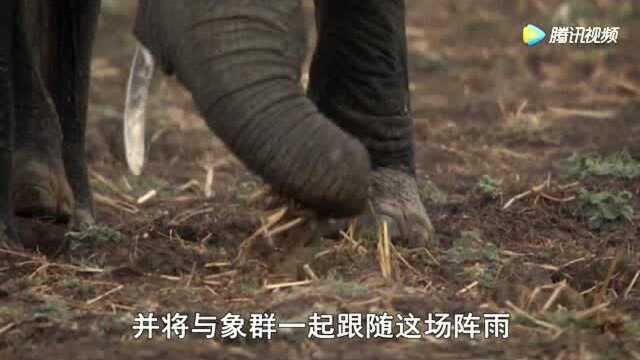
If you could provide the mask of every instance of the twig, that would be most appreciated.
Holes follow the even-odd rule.
[[[629,80],[627,79],[621,78],[614,82],[615,84],[616,85],[623,89],[632,93],[637,96],[640,96],[640,87]]]
[[[414,267],[402,256],[393,243],[390,243],[392,251],[393,249],[394,254],[404,265],[416,274],[418,275],[422,274]]]
[[[189,276],[187,280],[187,282],[185,286],[186,288],[190,287],[191,283],[192,282],[195,275],[196,264],[195,261],[192,265],[191,271]]]
[[[518,118],[522,115],[524,111],[528,104],[528,100],[524,99],[522,102],[518,107],[517,111],[516,109],[515,117]]]
[[[139,205],[141,205],[148,201],[154,197],[158,194],[157,190],[154,189],[147,192],[147,193],[137,199],[136,203]]]
[[[205,198],[210,199],[213,195],[213,187],[214,171],[213,166],[209,166],[206,170],[206,176],[205,180],[204,189]]]
[[[461,295],[467,292],[477,286],[480,283],[477,281],[475,281],[470,284],[466,286],[457,292],[456,295]]]
[[[584,310],[577,313],[576,312],[575,318],[579,320],[587,318],[609,306],[611,304],[609,302],[606,302],[599,304],[589,309]]]
[[[319,280],[319,278],[312,269],[309,264],[305,264],[303,267],[303,269],[308,276],[314,281]]]
[[[632,280],[626,289],[623,296],[623,299],[627,299],[632,289],[635,285],[637,281],[640,276],[640,271],[636,272]]]
[[[129,311],[131,311],[135,310],[135,307],[131,306],[114,303],[111,303],[112,306],[117,309],[121,309]]]
[[[541,310],[541,312],[546,312],[553,304],[556,300],[560,294],[566,287],[567,284],[566,280],[564,280],[558,284],[546,302],[543,306]]]
[[[312,283],[312,280],[303,280],[305,281],[289,282],[285,283],[273,284],[265,285],[265,289],[271,290],[278,289],[293,287],[302,286],[308,285]]]
[[[252,193],[247,199],[247,200],[249,204],[253,204],[267,195],[271,190],[272,189],[268,186],[263,186]]]
[[[11,322],[1,328],[0,329],[0,335],[1,335],[7,332],[12,329],[12,328],[16,326],[16,324],[15,322]]]
[[[188,195],[184,195],[182,196],[178,196],[158,199],[157,201],[162,202],[176,203],[193,202],[193,201],[200,200],[200,197]]]
[[[606,298],[607,290],[611,281],[615,275],[614,273],[616,268],[622,257],[622,252],[618,252],[618,254],[613,258],[609,267],[607,271],[607,274],[603,283],[600,290],[599,294],[596,295],[596,298],[599,298],[603,303]]]
[[[516,201],[535,193],[538,193],[548,185],[548,181],[545,181],[545,183],[535,186],[529,190],[517,195],[512,198],[503,206],[502,210],[506,210],[508,208]]]
[[[288,230],[298,225],[304,221],[304,219],[302,218],[297,218],[295,219],[290,221],[273,229],[274,230],[269,230],[265,233],[267,237],[272,237]]]
[[[28,276],[28,279],[33,279],[37,274],[46,269],[50,266],[50,264],[46,262],[42,264],[33,272],[33,273]]]
[[[104,269],[93,267],[82,267],[66,264],[51,263],[50,262],[49,267],[57,267],[61,268],[75,271],[81,273],[104,273],[105,271]]]
[[[287,212],[288,208],[287,206],[283,206],[274,212],[265,219],[261,219],[262,225],[250,236],[246,239],[242,241],[239,247],[237,256],[235,257],[234,262],[235,263],[243,261],[246,257],[248,252],[252,247],[255,239],[262,235],[269,235],[269,229],[283,218]]]
[[[219,294],[209,286],[205,286],[205,289],[211,293],[213,295],[217,297],[219,296]]]
[[[563,185],[559,185],[557,188],[560,190],[564,190],[575,187],[580,186],[581,183],[576,181],[568,184]]]
[[[196,179],[192,179],[190,180],[177,188],[177,192],[183,192],[188,189],[193,187],[197,187],[200,184],[199,181],[195,180]]]
[[[581,292],[580,293],[581,296],[584,296],[588,294],[598,288],[599,285],[595,285]]]
[[[555,289],[557,285],[553,284],[546,284],[548,285],[543,285],[535,287],[533,290],[529,295],[529,299],[527,302],[526,309],[529,309],[540,292],[545,289]]]
[[[169,226],[177,226],[194,217],[205,214],[215,211],[215,208],[207,206],[203,208],[192,210],[188,210],[177,215],[169,222]]]
[[[17,265],[28,264],[39,264],[40,266],[34,273],[40,271],[43,267],[55,267],[63,269],[67,269],[81,273],[102,273],[106,270],[92,267],[81,267],[73,265],[48,262],[46,257],[40,256],[36,256],[18,252],[6,249],[0,249],[0,253],[4,253],[19,257],[30,259],[30,260]]]
[[[392,271],[391,259],[390,252],[390,243],[388,231],[388,226],[385,220],[380,225],[378,237],[378,247],[379,261],[381,269],[382,274],[384,279],[390,279]]]
[[[355,240],[355,234],[358,221],[357,218],[350,222],[349,226],[346,232],[340,229],[339,233],[341,237],[351,243],[351,248],[360,254],[363,255],[368,253],[368,250],[359,242]]]
[[[571,196],[564,198],[558,198],[547,194],[543,192],[540,192],[539,195],[544,198],[551,201],[560,202],[570,202],[576,199],[576,196]]]
[[[616,116],[617,112],[613,110],[591,110],[575,109],[571,109],[556,107],[549,107],[548,109],[551,113],[557,117],[580,117],[596,119],[610,119]]]
[[[427,248],[423,248],[424,250],[431,259],[435,262],[437,266],[441,266],[441,264],[435,257]]]
[[[264,234],[264,235],[268,234],[270,228],[283,218],[286,213],[288,208],[285,206],[276,211],[272,214],[267,217],[263,222],[262,226],[258,228],[255,232],[241,243],[241,250],[245,246],[250,246],[251,242],[257,237]]]
[[[137,207],[124,201],[112,198],[105,195],[99,194],[101,193],[94,192],[93,197],[94,200],[99,203],[110,206],[119,210],[132,214],[136,214],[140,211]]]
[[[507,256],[518,257],[528,256],[529,254],[524,253],[520,253],[509,250],[502,250],[501,249],[500,254]]]
[[[114,288],[95,298],[87,301],[86,304],[87,305],[91,305],[100,300],[112,294],[121,290],[124,286],[125,285],[119,285],[118,287]]]
[[[227,267],[232,265],[232,263],[230,262],[212,262],[205,264],[205,268],[218,267]]]
[[[536,324],[542,327],[555,331],[556,333],[560,333],[562,330],[561,328],[555,325],[542,320],[540,320],[531,315],[522,309],[513,304],[511,301],[507,300],[506,305],[519,315],[524,317]]]
[[[113,182],[109,180],[99,173],[93,170],[89,170],[90,175],[97,180],[102,183],[113,192],[117,194],[126,200],[130,202],[134,202],[135,200],[136,199],[131,196],[126,194],[117,187]]]
[[[528,262],[524,262],[523,264],[528,266],[532,266],[541,268],[547,270],[556,272],[559,271],[560,268],[559,267],[547,264],[540,264]]]
[[[587,257],[583,257],[585,256],[578,258],[570,261],[566,263],[559,266],[559,269],[563,269],[567,267],[576,263],[581,262],[587,260]]]

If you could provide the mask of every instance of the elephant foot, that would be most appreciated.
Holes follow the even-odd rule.
[[[412,248],[428,246],[435,244],[434,228],[421,201],[416,181],[414,177],[401,171],[387,168],[383,168],[373,171],[371,176],[370,195],[370,205],[364,214],[358,218],[362,233],[377,234],[379,226],[383,221],[387,223],[390,238]]]
[[[73,211],[73,215],[69,224],[69,228],[73,230],[81,230],[85,227],[90,225],[94,225],[96,222],[91,210],[82,208],[77,208]]]
[[[61,159],[52,159],[39,156],[31,151],[22,150],[17,152],[15,162],[15,172],[13,192],[16,214],[25,217],[49,218],[54,220],[67,222],[71,217],[71,211],[74,201],[73,195],[66,178],[64,168]]]

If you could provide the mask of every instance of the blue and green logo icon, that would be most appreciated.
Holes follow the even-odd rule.
[[[545,38],[546,34],[543,30],[536,26],[531,24],[529,24],[523,28],[522,32],[522,36],[523,42],[529,46],[533,46],[541,42]]]

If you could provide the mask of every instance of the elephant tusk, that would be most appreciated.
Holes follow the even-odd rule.
[[[124,118],[124,141],[127,164],[132,173],[136,175],[140,175],[142,171],[145,159],[145,110],[150,86],[154,71],[155,64],[151,53],[143,46],[138,44],[131,66],[127,88],[126,95]]]

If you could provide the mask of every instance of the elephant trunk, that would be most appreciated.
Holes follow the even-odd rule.
[[[299,0],[266,1],[262,0],[192,0],[188,2],[169,0],[141,0],[135,30],[137,37],[153,54],[166,71],[173,72],[192,94],[196,105],[211,128],[249,169],[261,176],[278,191],[286,194],[326,215],[339,216],[355,215],[363,210],[367,196],[370,161],[367,150],[359,141],[349,135],[320,113],[316,106],[306,97],[299,81],[301,65],[305,50],[303,14]]]

